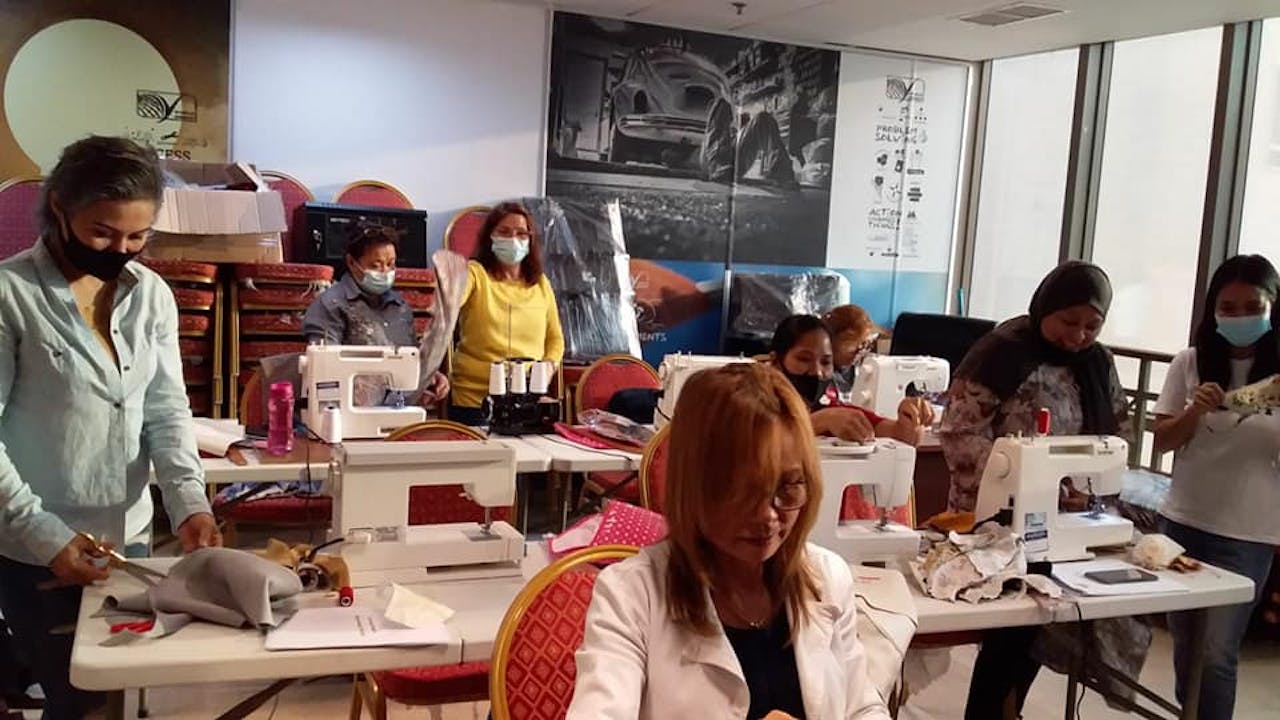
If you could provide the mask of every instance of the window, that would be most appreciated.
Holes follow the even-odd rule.
[[[1186,347],[1190,329],[1222,37],[1222,28],[1213,28],[1115,43],[1105,131],[1095,232],[1093,259],[1109,273],[1116,293],[1102,339],[1114,345],[1170,352]]]
[[[1254,253],[1266,255],[1274,262],[1280,261],[1280,203],[1276,200],[1280,195],[1280,18],[1264,21],[1246,179],[1239,248],[1242,253]]]
[[[970,316],[1002,320],[1025,312],[1037,284],[1058,261],[1079,50],[1073,49],[994,61],[992,65],[969,306],[966,311]]]

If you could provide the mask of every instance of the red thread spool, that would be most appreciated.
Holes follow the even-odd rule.
[[[1038,436],[1045,436],[1050,434],[1051,424],[1051,415],[1049,409],[1045,408],[1038,409],[1036,417],[1036,431]]]
[[[353,588],[349,586],[345,586],[340,589],[338,603],[342,607],[348,607],[354,604],[354,593]]]

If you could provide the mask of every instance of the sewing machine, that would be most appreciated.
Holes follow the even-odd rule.
[[[356,376],[388,376],[390,386],[408,392],[417,392],[419,380],[419,349],[411,347],[349,346],[335,345],[311,345],[299,360],[299,370],[302,377],[302,396],[308,399],[303,417],[307,426],[317,432],[322,427],[324,413],[327,408],[337,408],[341,419],[342,438],[381,438],[398,428],[424,421],[426,413],[422,407],[354,406],[353,393]]]
[[[551,362],[533,362],[526,359],[511,359],[491,364],[488,394],[482,407],[488,422],[490,433],[495,435],[518,436],[553,432],[555,422],[561,419],[561,404],[556,398],[548,396],[552,367]]]
[[[865,408],[885,417],[893,417],[897,415],[899,403],[907,396],[909,388],[914,387],[914,395],[941,393],[947,390],[950,380],[950,365],[945,359],[921,356],[897,356],[872,354],[863,359],[855,374],[854,383],[849,399],[852,404]]]
[[[654,417],[656,429],[661,429],[674,414],[679,394],[685,382],[696,373],[703,370],[718,368],[731,363],[750,363],[755,361],[749,358],[724,356],[710,356],[676,353],[665,356],[658,369],[662,389]]]
[[[331,538],[344,538],[338,550],[350,570],[353,587],[366,587],[386,581],[402,583],[421,582],[441,576],[455,578],[519,576],[526,538],[507,522],[491,520],[491,508],[514,505],[516,468],[514,449],[492,441],[406,442],[355,442],[336,447],[330,464],[328,490],[334,499]],[[407,526],[410,487],[460,484],[467,498],[484,508],[483,521]]]
[[[1133,527],[1129,520],[1094,509],[1083,512],[1059,512],[1060,482],[1070,477],[1075,488],[1093,496],[1112,495],[1120,492],[1128,459],[1128,443],[1119,437],[1075,436],[1000,437],[994,444],[981,481],[975,515],[980,521],[999,514],[999,520],[1023,536],[1027,560],[1061,562],[1094,557],[1087,548],[1131,543]]]
[[[874,445],[856,445],[823,438],[819,440],[819,456],[823,481],[823,495],[818,518],[809,536],[812,542],[836,552],[851,563],[915,557],[919,550],[919,535],[915,530],[887,520],[887,510],[908,503],[913,485],[916,451],[910,445],[891,439],[877,439]],[[881,510],[878,520],[841,520],[841,512],[846,488],[853,485],[861,486],[863,498]]]

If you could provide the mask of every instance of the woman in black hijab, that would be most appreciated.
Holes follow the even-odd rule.
[[[953,511],[974,511],[979,484],[995,438],[1015,433],[1034,434],[1038,410],[1045,407],[1051,412],[1051,435],[1126,434],[1127,406],[1110,351],[1097,342],[1113,295],[1107,274],[1094,264],[1072,261],[1055,268],[1042,281],[1032,299],[1028,314],[1005,322],[975,344],[955,373],[939,437],[952,477],[949,505]],[[1040,665],[1029,656],[1038,628],[1018,628],[987,633],[976,661],[965,712],[965,720],[984,720],[1003,717],[1009,702],[1014,703],[1019,714]]]
[[[1113,296],[1109,280],[1100,267],[1074,260],[1057,267],[1044,278],[1032,299],[1028,314],[1003,323],[973,346],[955,373],[939,437],[953,477],[948,505],[954,511],[972,511],[976,504],[979,482],[995,438],[1010,434],[1035,432],[1037,412],[1042,408],[1050,409],[1052,435],[1117,434],[1127,417],[1127,406],[1110,351],[1097,342]]]

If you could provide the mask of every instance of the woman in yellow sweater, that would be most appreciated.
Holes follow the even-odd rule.
[[[473,425],[486,424],[481,408],[488,391],[489,368],[493,362],[513,358],[526,358],[560,363],[564,350],[564,341],[553,291],[542,269],[540,248],[531,215],[518,203],[502,203],[490,213],[480,233],[481,243],[476,258],[469,263],[469,274],[458,323],[459,339],[454,359],[450,419]]]

